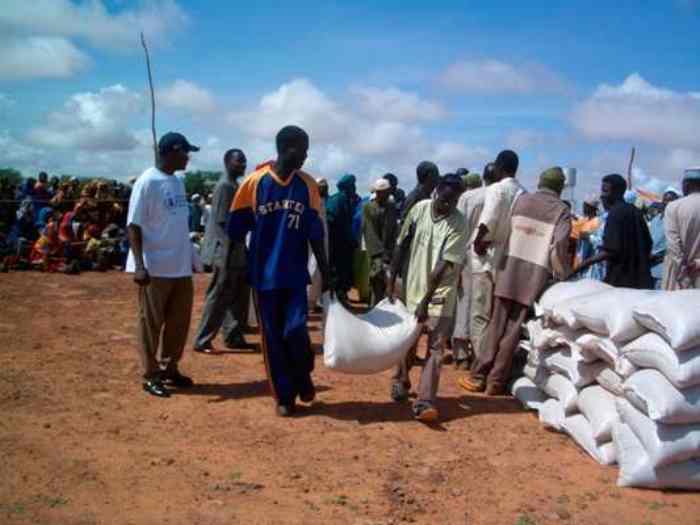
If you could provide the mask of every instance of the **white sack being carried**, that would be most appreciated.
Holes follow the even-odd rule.
[[[541,406],[547,399],[546,394],[539,389],[533,381],[526,377],[521,377],[513,381],[510,390],[511,394],[521,402],[525,409],[532,410],[539,410]]]
[[[571,356],[570,351],[558,351],[550,354],[541,356],[541,363],[551,371],[560,373],[569,379],[575,387],[580,388],[584,387],[594,382],[596,377],[602,369],[608,366],[606,363],[599,361],[592,363],[588,363]]]
[[[592,457],[601,464],[606,465],[613,465],[617,460],[615,444],[611,441],[602,445],[598,445],[594,439],[591,425],[585,417],[581,413],[567,418],[564,422],[564,429],[576,442],[581,447]]]
[[[546,377],[541,386],[542,390],[551,397],[558,399],[561,403],[566,413],[571,414],[577,412],[577,401],[578,391],[571,381],[562,375],[558,374],[553,374]]]
[[[623,385],[624,379],[611,368],[603,368],[596,377],[596,381],[598,384],[609,392],[616,396],[623,396],[624,394]]]
[[[642,444],[637,438],[631,429],[626,424],[618,423],[613,427],[613,435],[620,467],[617,485],[621,487],[635,487],[661,489],[666,488],[671,489],[700,490],[700,461],[692,460],[656,468],[652,464],[647,455]]]
[[[623,343],[640,336],[647,330],[636,322],[633,315],[634,307],[661,295],[660,292],[622,288],[616,288],[596,295],[595,300],[585,301],[572,308],[574,317],[586,328],[598,334],[607,336],[616,343]]]
[[[544,427],[560,432],[564,432],[564,422],[566,418],[564,407],[560,401],[556,399],[550,398],[545,401],[539,408],[539,420]]]
[[[626,380],[623,386],[625,397],[631,404],[655,421],[668,424],[700,423],[700,385],[680,391],[668,381],[666,377],[658,371],[653,369],[645,369],[636,373]]]
[[[576,281],[556,283],[547,289],[536,303],[535,308],[538,315],[545,313],[550,312],[555,305],[571,299],[611,288],[611,286],[599,281],[590,279],[584,279]]]
[[[614,395],[598,385],[593,385],[582,390],[579,394],[577,402],[579,410],[586,418],[591,426],[593,437],[598,444],[609,442],[612,438],[612,424],[620,420],[616,407]]]
[[[700,347],[680,352],[674,351],[665,340],[655,333],[648,333],[626,345],[622,350],[622,355],[639,368],[651,368],[659,370],[669,381],[679,389],[683,389],[700,384]]]
[[[682,351],[694,348],[700,347],[700,290],[678,290],[678,291],[660,293],[655,301],[645,303],[634,308],[634,317],[640,324],[663,337],[676,351]]]
[[[700,424],[670,425],[655,422],[631,405],[626,399],[618,398],[616,402],[620,418],[624,423],[628,425],[642,444],[653,466],[661,466],[681,462],[686,460],[700,457]]]
[[[326,307],[326,321],[324,335],[324,362],[327,367],[343,373],[354,374],[372,374],[387,370],[398,364],[404,357],[419,335],[420,327],[414,315],[405,308],[401,301],[397,300],[392,304],[386,299],[377,304],[374,308],[365,314],[357,316],[346,310],[337,299],[329,300],[328,294],[324,294],[324,303]]]

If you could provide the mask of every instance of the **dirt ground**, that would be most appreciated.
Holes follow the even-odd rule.
[[[544,431],[533,414],[522,411],[514,400],[461,395],[455,382],[457,374],[451,367],[444,367],[439,405],[444,422],[432,428],[412,420],[409,405],[392,403],[389,398],[389,375],[356,377],[340,375],[325,369],[319,356],[314,377],[319,388],[318,402],[290,420],[275,416],[260,354],[197,355],[188,348],[181,369],[195,378],[197,386],[165,400],[149,396],[141,390],[135,349],[135,287],[125,275],[117,273],[70,276],[35,273],[0,274],[0,524],[128,524],[337,523],[364,524],[419,523],[525,525],[556,523],[579,524],[667,524],[700,523],[700,495],[616,488],[617,469],[598,466],[565,436]],[[194,325],[198,320],[208,276],[196,276]],[[317,318],[311,328],[315,343],[321,340]]]

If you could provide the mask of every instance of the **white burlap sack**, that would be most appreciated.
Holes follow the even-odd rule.
[[[386,298],[365,314],[356,316],[345,309],[338,300],[329,300],[328,294],[324,294],[324,303],[326,310],[326,323],[324,333],[324,362],[327,367],[340,372],[351,374],[371,374],[388,370],[399,363],[416,340],[421,328],[413,314],[397,299],[393,305]]]
[[[549,373],[545,368],[540,365],[531,363],[529,359],[528,361],[523,369],[523,375],[535,384],[539,386],[543,383],[549,374]]]
[[[613,427],[613,437],[620,467],[617,485],[621,487],[638,487],[642,488],[667,489],[700,490],[700,461],[690,460],[661,467],[654,467],[646,453],[642,444],[627,424],[619,423]]]
[[[594,438],[591,425],[582,413],[566,418],[563,426],[565,431],[574,439],[574,441],[599,463],[605,465],[613,465],[617,460],[615,447],[612,440],[599,446]]]
[[[531,347],[536,350],[548,350],[557,348],[561,346],[577,347],[576,340],[583,334],[579,331],[573,330],[565,326],[558,326],[554,328],[544,328],[542,319],[534,319],[525,324]]]
[[[611,368],[603,368],[596,377],[596,381],[598,384],[609,392],[616,396],[620,396],[624,395],[623,386],[624,379],[620,376]]]
[[[623,388],[626,399],[634,406],[654,421],[667,424],[677,424],[700,423],[700,385],[681,390],[672,385],[665,376],[655,369],[645,369],[637,372],[624,382]]]
[[[540,358],[543,365],[551,371],[562,374],[570,380],[576,388],[582,388],[594,382],[596,377],[602,369],[609,365],[601,361],[590,363],[585,362],[577,356],[572,356],[571,350],[562,350],[543,355]]]
[[[700,290],[679,290],[671,292],[661,292],[654,302],[646,302],[634,308],[634,318],[643,326],[655,332],[665,339],[677,352],[700,347]]]
[[[608,442],[612,439],[612,426],[619,418],[615,403],[616,397],[599,385],[594,385],[583,389],[579,393],[577,404],[579,409],[589,422],[591,426],[594,439],[600,444]]]
[[[575,307],[597,301],[599,295],[609,290],[607,289],[600,289],[592,293],[588,293],[584,295],[574,297],[555,305],[551,308],[544,311],[543,319],[549,324],[559,327],[565,327],[571,330],[579,330],[584,327],[580,320],[577,319],[573,310]]]
[[[523,376],[515,380],[511,385],[510,391],[513,396],[519,400],[526,410],[539,410],[541,406],[547,399],[547,395],[539,389],[533,381],[527,377]]]
[[[561,403],[566,413],[571,414],[577,412],[577,401],[578,391],[571,381],[562,375],[558,374],[552,374],[545,378],[541,385],[542,390],[551,397],[558,399]]]
[[[559,304],[565,301],[611,288],[610,286],[599,281],[588,279],[584,279],[576,281],[556,283],[547,289],[536,303],[535,308],[537,314],[541,315],[547,312],[551,312],[555,305]]]
[[[621,421],[627,424],[641,442],[653,466],[662,466],[700,457],[700,424],[669,425],[655,422],[631,405],[626,399],[616,398],[617,408]]]
[[[619,350],[616,344],[609,338],[589,333],[580,336],[576,341],[581,350],[582,354],[590,361],[600,359],[609,364],[614,366],[615,362],[619,355]]]
[[[635,321],[633,314],[635,306],[642,304],[660,294],[660,292],[622,288],[616,288],[596,295],[595,300],[585,301],[572,308],[573,315],[584,327],[598,334],[607,336],[616,343],[623,343],[641,335],[647,330]]]
[[[628,378],[638,371],[640,369],[635,364],[631,362],[627,356],[620,354],[615,362],[614,368],[615,372],[619,375],[624,379]]]
[[[621,355],[640,368],[651,368],[659,370],[672,384],[681,389],[700,384],[700,348],[677,352],[673,350],[665,340],[655,333],[648,333],[624,346]]]
[[[540,423],[546,428],[560,432],[564,431],[563,425],[566,418],[564,407],[560,401],[553,398],[549,398],[541,404],[538,415]]]

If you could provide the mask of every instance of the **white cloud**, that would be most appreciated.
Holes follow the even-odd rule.
[[[394,88],[383,89],[372,87],[358,87],[351,90],[358,98],[361,111],[373,117],[405,122],[438,120],[446,115],[445,109],[438,103],[422,99],[417,94],[404,91]]]
[[[388,171],[404,175],[406,185],[412,185],[416,164],[425,158],[433,158],[451,169],[469,164],[483,157],[484,150],[447,142],[434,144],[418,121],[441,119],[446,113],[439,104],[425,100],[416,94],[392,88],[356,87],[350,90],[347,97],[331,97],[307,79],[301,78],[285,83],[277,89],[261,97],[254,110],[234,112],[229,117],[229,122],[241,130],[245,141],[271,141],[282,126],[290,124],[300,125],[310,134],[311,146],[307,167],[311,172],[333,179],[343,172],[354,172],[358,177],[358,187],[362,188],[371,180]],[[268,150],[268,156],[273,154],[273,150]]]
[[[700,95],[692,92],[677,92],[652,85],[636,73],[627,77],[623,83],[617,86],[605,84],[600,85],[590,97],[574,109],[572,116],[572,122],[575,128],[590,139],[627,141],[682,148],[692,148],[697,146],[698,127],[700,123]]]
[[[55,37],[37,37],[9,38],[0,38],[0,46],[3,50],[0,54],[0,77],[11,80],[20,79],[45,78],[61,78],[68,77],[85,69],[90,62],[87,56],[77,48],[67,39]]]
[[[459,168],[467,168],[473,171],[481,172],[482,167],[491,159],[490,152],[485,147],[468,147],[461,143],[449,142],[441,142],[434,146],[432,153],[431,159],[439,165],[442,172],[452,172]]]
[[[31,141],[42,146],[58,148],[71,148],[92,151],[117,151],[134,149],[142,142],[136,134],[128,129],[128,119],[144,107],[142,95],[117,84],[103,89],[96,93],[89,92],[76,94],[70,97],[62,109],[49,114],[46,124],[31,130],[29,136]]]
[[[183,27],[187,21],[187,16],[174,0],[154,0],[141,2],[138,8],[111,12],[102,0],[92,0],[76,3],[66,0],[4,0],[0,15],[0,30],[7,32],[73,38],[82,38],[100,47],[121,48],[132,47],[137,50],[139,45],[138,34],[143,30],[152,44],[158,44],[168,40],[171,35]]]
[[[492,59],[484,60],[462,61],[451,64],[439,77],[439,83],[448,88],[459,92],[492,93],[505,93],[562,92],[567,89],[566,81],[560,76],[543,65],[535,63],[516,65]]]
[[[171,85],[165,88],[158,90],[156,94],[156,101],[163,106],[185,111],[190,114],[195,115],[209,114],[215,111],[217,106],[214,96],[206,89],[186,80],[178,79]]]

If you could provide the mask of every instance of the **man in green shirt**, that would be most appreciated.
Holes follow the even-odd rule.
[[[395,204],[389,200],[391,193],[391,186],[388,180],[381,178],[376,181],[373,186],[374,198],[363,207],[363,236],[370,265],[370,271],[369,275],[371,296],[370,301],[370,306],[374,306],[384,298],[386,287],[386,268],[390,263],[396,239],[397,223],[397,214]]]
[[[425,422],[435,421],[439,414],[434,404],[438,388],[443,354],[448,339],[452,336],[457,297],[457,283],[466,252],[467,234],[466,220],[456,207],[459,196],[462,191],[462,179],[449,173],[442,178],[432,199],[421,201],[412,208],[404,221],[398,240],[398,246],[392,264],[390,281],[387,290],[387,296],[393,302],[396,276],[406,258],[411,257],[406,283],[406,300],[408,311],[414,311],[419,322],[423,323],[428,336],[428,358],[423,369],[415,403],[413,409],[416,419]],[[391,395],[396,402],[408,399],[410,385],[409,373],[415,359],[415,345],[394,373]]]

